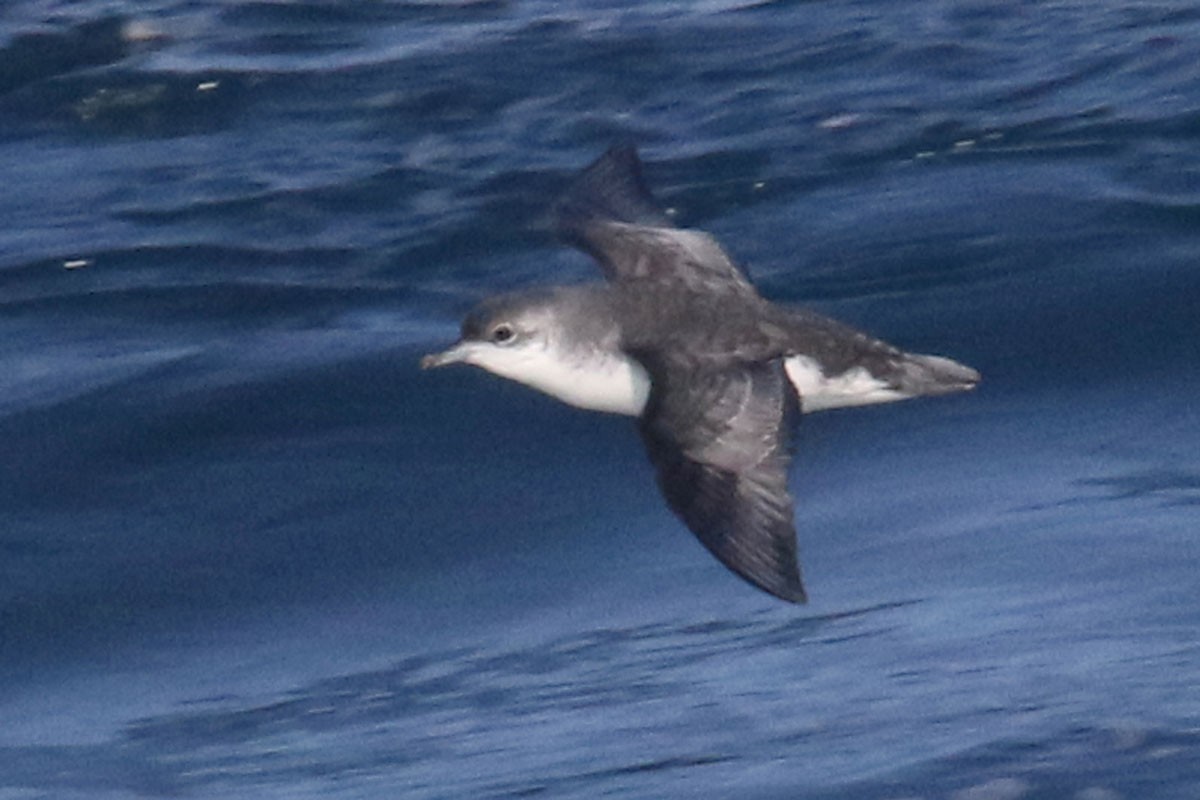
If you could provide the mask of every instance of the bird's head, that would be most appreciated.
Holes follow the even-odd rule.
[[[462,322],[460,339],[446,350],[426,355],[421,361],[421,367],[427,369],[458,363],[470,364],[500,376],[523,383],[529,383],[527,375],[538,372],[543,363],[554,359],[560,344],[553,321],[552,296],[545,292],[536,291],[501,295],[485,300],[469,312]]]
[[[603,288],[563,287],[504,295],[484,301],[466,316],[459,341],[444,351],[425,356],[420,363],[424,369],[464,362],[527,386],[579,408],[630,415],[640,415],[649,393],[649,378],[640,366],[617,350],[620,331],[612,315],[610,301]]]

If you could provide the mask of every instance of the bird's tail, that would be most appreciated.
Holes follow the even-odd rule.
[[[906,354],[904,360],[896,364],[897,370],[891,377],[897,390],[908,397],[947,394],[972,389],[980,382],[981,376],[979,372],[967,366],[948,358],[932,355]]]

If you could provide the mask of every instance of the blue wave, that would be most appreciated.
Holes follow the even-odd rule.
[[[1026,6],[1003,2],[841,3],[267,3],[52,4],[23,0],[5,6],[0,32],[0,522],[0,791],[67,796],[396,796],[698,796],[1188,797],[1196,782],[1195,542],[1200,173],[1194,156],[1200,136],[1200,14],[1187,3]],[[947,353],[981,369],[986,380],[973,396],[809,417],[802,425],[793,487],[813,607],[783,610],[722,573],[664,510],[628,420],[582,414],[479,373],[420,374],[418,356],[454,337],[458,314],[480,297],[513,286],[596,279],[592,265],[548,238],[545,205],[571,174],[615,140],[640,143],[649,181],[680,223],[712,230],[773,298],[811,305],[916,350]]]

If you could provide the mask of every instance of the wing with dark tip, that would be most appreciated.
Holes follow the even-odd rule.
[[[567,189],[558,199],[554,211],[565,233],[592,221],[615,222],[652,227],[673,228],[671,220],[657,205],[644,180],[641,163],[635,148],[629,144],[611,148],[595,161],[576,175]]]
[[[769,594],[791,602],[807,601],[798,564],[792,502],[787,483],[791,421],[798,408],[780,362],[709,368],[648,357],[643,360],[652,378],[653,391],[639,426],[666,502],[713,555],[732,571]]]
[[[752,296],[756,294],[743,271],[732,261],[713,237],[701,231],[676,228],[658,206],[645,184],[636,150],[630,146],[612,148],[577,176],[554,206],[553,216],[560,235],[595,258],[609,281],[648,281],[693,291],[738,293]]]

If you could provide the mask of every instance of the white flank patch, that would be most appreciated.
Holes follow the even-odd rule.
[[[826,376],[816,361],[804,356],[792,356],[785,360],[785,371],[800,397],[802,409],[805,413],[835,408],[866,405],[898,401],[912,396],[899,391],[872,375],[864,367],[855,367],[837,375]]]

